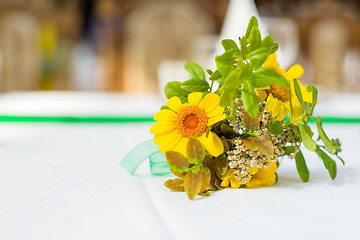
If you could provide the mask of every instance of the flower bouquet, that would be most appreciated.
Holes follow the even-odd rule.
[[[317,153],[322,160],[332,179],[336,178],[337,168],[336,162],[329,156],[335,155],[341,162],[345,162],[337,155],[341,150],[340,139],[329,139],[322,127],[321,118],[311,116],[318,101],[316,87],[309,85],[305,87],[299,80],[303,73],[303,68],[299,65],[294,65],[287,71],[281,68],[276,58],[276,52],[279,46],[270,35],[262,39],[256,17],[251,17],[245,36],[239,38],[239,45],[227,38],[221,42],[225,52],[221,55],[215,57],[216,71],[206,70],[210,78],[207,79],[204,70],[194,62],[185,63],[185,68],[192,79],[183,82],[171,81],[165,87],[166,103],[154,117],[155,122],[150,129],[150,133],[155,135],[153,141],[165,156],[170,170],[177,178],[166,181],[165,186],[172,190],[186,192],[191,201],[198,195],[209,195],[209,191],[213,191],[224,188],[249,188],[272,185],[277,182],[277,170],[280,158],[285,157],[295,160],[298,173],[303,182],[309,181],[309,172],[300,146]],[[319,138],[314,140],[314,131],[308,125],[309,121],[315,122]]]

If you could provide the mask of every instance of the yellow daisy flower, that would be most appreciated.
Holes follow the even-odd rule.
[[[199,92],[195,92],[188,95],[188,103],[182,104],[179,98],[175,96],[169,99],[165,104],[171,109],[164,109],[159,111],[153,118],[157,121],[150,129],[150,133],[155,134],[154,139],[155,144],[159,144],[159,151],[164,152],[172,150],[186,155],[186,147],[190,137],[193,136],[197,138],[203,145],[207,152],[216,157],[223,153],[224,149],[222,142],[216,134],[210,131],[207,133],[208,127],[216,123],[225,119],[224,108],[219,106],[220,97],[214,93],[208,93],[202,100],[203,93]]]
[[[263,66],[273,69],[287,79],[290,84],[291,88],[292,112],[291,112],[289,91],[287,88],[275,85],[270,85],[267,89],[269,93],[266,103],[266,111],[270,111],[272,115],[276,120],[280,121],[284,120],[288,112],[290,113],[290,121],[297,119],[297,122],[301,123],[302,118],[298,118],[302,115],[302,107],[295,94],[293,79],[297,79],[302,76],[304,71],[302,67],[298,64],[293,66],[287,71],[281,69],[279,64],[276,59],[276,53],[269,55]],[[304,100],[306,102],[312,103],[312,96],[311,92],[307,92],[305,86],[303,86],[299,80],[297,80]],[[260,95],[262,91],[258,91],[259,95]]]
[[[252,167],[250,173],[252,176],[249,182],[245,183],[240,180],[239,180],[233,175],[228,176],[223,179],[220,186],[223,187],[239,188],[240,186],[244,185],[244,183],[247,188],[253,188],[259,186],[269,186],[273,185],[276,181],[276,176],[275,174],[277,170],[277,166],[276,163],[271,161],[269,167],[267,168],[263,167],[259,169],[256,167]]]

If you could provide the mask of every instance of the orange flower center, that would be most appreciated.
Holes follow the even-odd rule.
[[[196,106],[191,105],[183,107],[177,114],[176,125],[176,126],[179,133],[184,137],[188,138],[192,136],[196,137],[200,137],[203,133],[205,133],[207,128],[208,118],[204,110]]]
[[[284,87],[279,86],[272,84],[274,85],[270,85],[270,88],[269,92],[276,98],[283,102],[285,102],[289,100],[289,89],[288,89]]]
[[[196,115],[192,114],[191,114],[187,116],[186,116],[184,121],[183,122],[183,123],[186,128],[193,129],[197,127],[198,125],[198,117]]]

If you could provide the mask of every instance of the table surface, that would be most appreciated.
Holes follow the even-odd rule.
[[[360,124],[324,124],[329,137],[340,137],[343,144],[343,151],[341,155],[346,162],[344,166],[338,161],[338,173],[335,181],[331,180],[320,159],[312,153],[304,151],[310,172],[310,182],[302,183],[297,174],[294,160],[283,159],[278,171],[279,181],[271,187],[252,189],[227,189],[215,192],[208,197],[198,197],[193,201],[188,200],[186,194],[173,192],[162,185],[171,175],[159,177],[150,175],[147,161],[143,163],[134,176],[125,171],[119,164],[125,154],[138,144],[153,137],[149,134],[150,123],[94,124],[1,122],[0,130],[0,239],[88,239],[213,239],[233,237],[259,239],[358,239],[357,229],[360,215],[360,164],[358,150],[360,146]],[[0,114],[10,109],[11,101],[5,103],[0,96]],[[112,102],[122,102],[127,105],[133,104],[128,98],[112,96]],[[155,112],[160,101],[155,100],[149,104]],[[99,97],[103,105],[108,96]],[[349,114],[356,115],[360,113],[356,110]],[[338,101],[329,101],[333,107]],[[112,113],[125,114],[121,110]],[[21,94],[13,101],[18,101]],[[51,105],[47,100],[45,105]]]

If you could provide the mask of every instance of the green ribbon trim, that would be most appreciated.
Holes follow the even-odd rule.
[[[123,123],[146,122],[154,122],[153,117],[111,117],[102,116],[97,117],[93,117],[63,116],[25,116],[5,115],[0,115],[0,122],[54,122],[77,123]]]
[[[140,166],[142,162],[149,158],[150,162],[150,170],[153,175],[165,175],[171,173],[165,155],[159,151],[157,146],[152,139],[144,142],[140,144],[130,151],[120,163],[120,165],[126,169],[130,174],[134,175],[136,169]]]
[[[141,117],[129,116],[118,117],[104,116],[99,116],[95,117],[89,116],[30,116],[8,115],[0,115],[0,122],[34,122],[34,123],[38,122],[42,123],[47,122],[78,123],[135,123],[154,122],[153,117],[139,116]],[[322,117],[322,121],[325,123],[337,123],[356,124],[360,124],[360,118],[352,117],[343,117],[345,118],[337,117]]]
[[[357,124],[360,123],[360,118],[346,118],[330,117],[322,117],[322,122],[329,123],[353,123]],[[314,123],[316,122],[312,119],[310,119],[310,122],[314,122]]]

